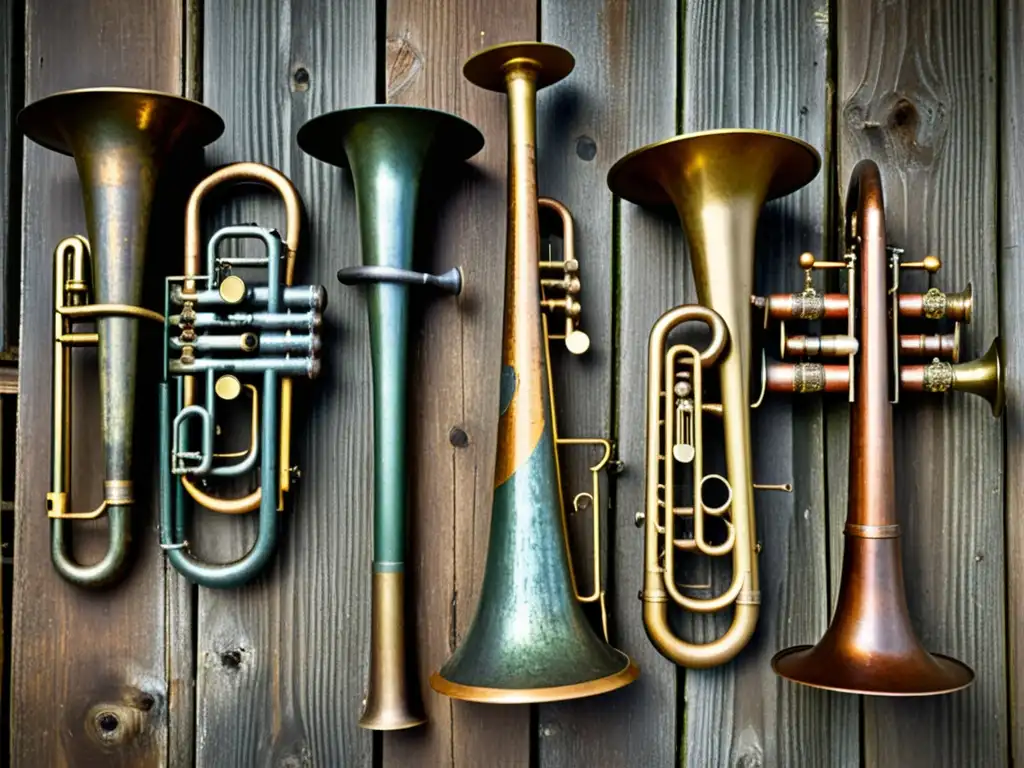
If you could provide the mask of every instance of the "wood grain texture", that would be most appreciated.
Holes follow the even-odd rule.
[[[646,338],[650,323],[632,324],[633,318],[671,305],[651,302],[651,290],[661,289],[666,272],[651,269],[651,257],[661,261],[666,245],[651,246],[664,229],[647,219],[625,215],[621,259],[615,238],[615,203],[605,180],[612,163],[636,146],[674,132],[674,75],[676,59],[676,2],[637,3],[609,0],[598,4],[570,1],[542,3],[541,39],[567,47],[577,59],[575,72],[559,84],[540,92],[538,151],[541,193],[561,199],[575,215],[577,254],[581,264],[583,327],[591,336],[591,351],[578,358],[554,349],[559,428],[566,435],[612,435],[616,429],[625,473],[614,480],[616,493],[601,510],[607,552],[605,566],[611,643],[629,654],[641,668],[639,680],[613,694],[539,707],[538,753],[540,766],[603,765],[667,765],[675,757],[676,671],[648,642],[641,621],[637,592],[642,582],[642,533],[633,525],[634,513],[642,507],[644,455],[642,425]],[[590,511],[569,517],[580,588],[590,590]],[[566,455],[564,474],[566,499],[586,485],[586,451]],[[616,269],[627,272],[616,307]],[[615,312],[630,326],[616,340]],[[601,632],[597,611],[589,610],[596,629]]]
[[[821,404],[813,399],[799,402],[769,396],[752,418],[754,481],[764,483],[793,482],[794,493],[755,492],[762,602],[758,630],[748,646],[731,664],[710,671],[688,671],[685,676],[685,725],[683,745],[687,765],[857,765],[857,726],[850,700],[790,684],[774,676],[769,663],[773,653],[789,645],[816,641],[827,624],[826,508],[823,457],[824,434]],[[774,0],[764,3],[687,3],[681,113],[683,131],[735,127],[767,129],[798,136],[825,153],[827,137],[826,79],[829,23],[827,5],[819,0]],[[765,207],[759,226],[756,287],[760,292],[796,290],[801,278],[795,259],[802,250],[822,254],[826,174],[795,194]],[[717,616],[711,621],[693,621],[688,628],[698,636],[713,637],[725,629],[731,616]],[[775,336],[769,335],[766,342],[770,356]]]
[[[356,262],[358,238],[352,189],[340,170],[314,160],[300,150],[293,137],[304,121],[333,109],[373,103],[375,88],[375,4],[371,0],[337,3],[298,0],[288,3],[265,1],[241,3],[204,3],[203,98],[226,119],[227,133],[206,155],[214,165],[251,159],[274,166],[292,179],[304,200],[307,218],[296,271],[296,283],[324,284],[330,294],[323,325],[323,370],[316,382],[297,381],[293,428],[293,460],[303,471],[280,525],[281,534],[274,562],[261,579],[236,591],[199,590],[196,660],[197,709],[196,760],[197,766],[371,765],[372,735],[356,727],[364,694],[369,640],[370,476],[365,469],[372,463],[370,371],[365,306],[358,292],[339,288],[335,274],[340,265]],[[234,559],[251,546],[254,522],[203,514],[195,537],[203,555],[214,560]],[[213,205],[206,219],[218,224],[253,221],[284,228],[281,202],[270,195],[236,194],[234,203]]]
[[[22,92],[21,83],[13,82],[23,71],[19,61],[24,55],[20,47],[15,50],[16,27],[22,21],[21,4],[7,0],[0,9],[0,60],[3,64],[3,72],[0,76],[0,184],[0,357],[16,353],[17,335],[19,292],[20,254],[10,246],[20,240],[12,235],[18,230],[16,221],[12,232],[12,209],[15,214],[20,208],[12,208],[12,202],[20,196],[20,152],[15,152],[16,147],[11,135],[13,116],[21,105],[16,102],[16,96]]]
[[[192,768],[195,764],[196,711],[195,639],[196,588],[169,563],[165,561],[165,587],[167,641],[168,728],[167,763],[172,768]],[[182,47],[182,92],[185,97],[202,102],[201,63],[199,53],[202,42],[202,0],[184,0],[184,17]],[[187,186],[183,178],[181,186]]]
[[[855,161],[866,156],[880,164],[885,192],[889,241],[906,248],[908,258],[938,252],[945,265],[932,283],[957,291],[970,279],[974,284],[974,314],[961,359],[970,359],[985,351],[999,324],[996,237],[996,48],[995,3],[924,2],[839,3],[840,179],[844,185]],[[991,417],[988,405],[977,398],[956,395],[937,400],[905,398],[895,410],[897,502],[903,537],[903,560],[911,618],[925,647],[957,657],[974,667],[977,680],[967,692],[917,701],[865,700],[863,746],[866,765],[1004,765],[1007,755],[1002,449],[1002,424]],[[904,282],[904,289],[924,288],[927,276],[917,275]]]
[[[466,280],[459,299],[424,302],[422,329],[414,344],[413,380],[421,383],[410,391],[410,465],[414,480],[410,488],[410,577],[418,653],[418,675],[429,724],[416,730],[384,735],[384,765],[522,766],[530,761],[530,712],[527,706],[485,706],[448,699],[430,690],[427,678],[443,664],[467,630],[475,612],[487,550],[493,489],[502,321],[506,198],[506,97],[475,87],[462,76],[462,62],[480,48],[511,40],[536,39],[536,2],[519,0],[496,4],[480,0],[455,0],[437,5],[407,0],[393,0],[387,4],[387,101],[426,106],[456,113],[476,125],[485,136],[486,147],[470,161],[468,171],[453,169],[448,195],[436,207],[433,220],[420,222],[422,244],[434,243],[422,253],[423,262],[437,269],[461,265]]]
[[[0,136],[0,347],[7,345],[3,341],[8,313],[8,297],[19,297],[19,289],[11,285],[10,264],[18,260],[20,255],[12,255],[9,246],[9,203],[12,185],[10,170],[10,121],[12,80],[15,58],[21,58],[24,53],[14,51],[12,45],[13,3],[7,2],[0,10],[0,60],[5,68],[0,80]],[[0,715],[6,735],[9,725],[9,711],[7,691],[10,668],[7,660],[10,643],[7,626],[10,619],[9,594],[11,585],[7,563],[0,561],[0,699]],[[5,560],[9,555],[7,538],[11,529],[6,519],[0,519],[0,536],[3,540]],[[4,463],[14,460],[14,446],[4,445],[0,457]],[[3,739],[0,749],[0,762],[7,761],[8,739]],[[4,512],[0,508],[0,518],[5,518]],[[2,474],[0,474],[0,487],[2,487]],[[4,501],[0,495],[0,505]]]
[[[35,352],[22,358],[16,498],[18,555],[15,566],[14,634],[22,640],[13,647],[11,755],[16,766],[87,765],[157,766],[166,763],[167,694],[165,672],[163,563],[156,543],[155,504],[137,503],[134,512],[134,563],[120,585],[101,592],[87,592],[65,583],[51,566],[44,492],[49,486],[49,446],[53,247],[61,237],[84,230],[82,193],[73,161],[26,141],[21,222],[24,272],[22,330],[23,347]],[[176,2],[114,0],[90,4],[59,0],[30,0],[26,5],[25,94],[28,101],[68,88],[118,84],[180,93],[181,5]],[[78,508],[99,499],[100,454],[97,439],[97,380],[91,351],[73,352],[78,375],[74,387],[76,414],[73,494]],[[76,526],[76,554],[85,562],[95,561],[108,544],[103,521],[91,526]],[[139,500],[156,498],[141,482],[155,464],[149,442],[136,438],[134,463]],[[140,370],[139,421],[144,421],[142,405],[153,380]],[[101,726],[105,712],[116,716],[116,727],[106,732]],[[149,287],[156,285],[158,272],[150,259],[147,271]]]
[[[1006,355],[1007,408],[1005,415],[1005,507],[1007,578],[1007,610],[1009,702],[1008,722],[1010,727],[1011,764],[1024,764],[1024,665],[1021,661],[1024,650],[1024,615],[1019,609],[1024,599],[1024,522],[1018,510],[1024,509],[1024,414],[1020,407],[1024,393],[1022,374],[1024,343],[1024,311],[1022,307],[1020,286],[1024,285],[1024,265],[1020,257],[1024,234],[1024,123],[1024,53],[1018,41],[1019,31],[1024,23],[1024,1],[1004,0],[1000,5],[999,25],[1001,32],[999,55],[1001,87],[999,130],[1001,142],[999,162],[1001,171],[999,274],[1001,333]]]

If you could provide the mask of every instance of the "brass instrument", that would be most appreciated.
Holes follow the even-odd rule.
[[[131,468],[139,321],[163,322],[163,316],[141,306],[148,229],[159,172],[173,151],[200,147],[216,139],[224,129],[219,115],[201,104],[169,94],[122,88],[98,88],[58,93],[30,104],[19,113],[18,124],[27,137],[44,147],[74,157],[83,189],[88,237],[72,236],[58,243],[54,258],[54,328],[51,449],[52,461],[51,491],[46,496],[51,528],[51,555],[56,570],[67,580],[81,586],[101,586],[118,578],[128,557],[134,499]],[[72,348],[91,346],[98,348],[104,476],[102,502],[92,511],[72,511],[70,496]],[[75,562],[71,554],[68,521],[96,519],[106,514],[108,525],[108,549],[101,560],[88,566]],[[95,320],[94,332],[75,331],[74,324]]]
[[[174,567],[193,582],[208,587],[224,588],[240,586],[257,576],[273,554],[277,541],[278,516],[297,470],[291,463],[292,376],[316,377],[320,370],[320,328],[327,295],[323,286],[293,285],[302,209],[300,196],[288,178],[272,167],[244,161],[215,170],[194,189],[186,209],[186,247],[184,275],[166,279],[163,381],[160,386],[161,484],[161,546]],[[276,231],[253,225],[226,226],[214,232],[206,246],[205,268],[201,259],[200,211],[203,200],[216,188],[230,183],[258,183],[278,192],[286,208],[286,233],[283,239]],[[249,552],[230,563],[204,563],[190,552],[187,540],[188,508],[192,503],[224,514],[243,514],[259,509],[258,535]],[[215,451],[221,429],[216,418],[218,401],[227,404],[239,398],[249,401],[249,444],[241,451]],[[238,498],[222,498],[205,487],[218,478],[252,477],[259,468],[259,484]],[[227,242],[250,239],[262,242],[266,256],[240,256],[224,253]],[[260,269],[266,278],[246,281],[238,270]]]
[[[416,211],[423,182],[437,166],[450,172],[451,164],[469,158],[483,148],[483,137],[475,127],[452,114],[437,110],[395,105],[375,105],[331,112],[312,119],[300,128],[297,139],[302,150],[326,163],[351,170],[360,227],[363,265],[339,269],[338,278],[345,285],[366,284],[373,373],[374,445],[374,527],[369,686],[359,726],[374,730],[394,730],[414,727],[426,721],[408,682],[405,630],[406,421],[408,322],[410,289],[426,286],[450,295],[459,295],[463,283],[458,267],[438,276],[413,270]]]
[[[641,206],[674,206],[688,237],[699,305],[682,305],[663,314],[650,332],[648,360],[646,503],[637,520],[645,529],[643,619],[650,641],[665,657],[684,667],[705,668],[727,663],[746,645],[755,628],[760,605],[753,498],[754,489],[789,491],[789,485],[755,486],[751,471],[749,375],[750,369],[750,297],[752,293],[755,233],[758,217],[765,202],[795,191],[815,178],[821,164],[818,153],[803,141],[785,135],[755,130],[723,130],[683,135],[640,148],[620,159],[610,170],[607,184],[616,195]],[[677,551],[732,559],[732,582],[722,593],[709,598],[695,596],[691,586],[678,583],[675,560]],[[734,607],[733,622],[722,636],[708,643],[691,643],[677,636],[668,620],[669,601],[690,612],[711,613]],[[724,422],[726,476],[704,472],[703,420],[706,415]],[[692,320],[709,326],[712,338],[705,349],[668,341],[671,330]],[[717,366],[722,402],[705,401],[703,368]],[[709,525],[716,518],[725,531],[724,539],[716,540]],[[716,485],[724,498],[718,503],[709,502]],[[688,502],[682,492],[686,475],[690,477]]]
[[[578,262],[568,248],[562,262],[542,261],[540,254],[539,205],[551,208],[561,217],[566,243],[572,240],[571,217],[556,201],[538,200],[535,162],[537,89],[561,80],[572,71],[574,60],[568,51],[553,45],[528,42],[499,45],[480,51],[466,62],[463,73],[473,84],[507,94],[509,123],[509,193],[502,367],[500,379],[500,409],[494,499],[484,580],[474,620],[454,653],[430,681],[436,691],[455,698],[492,703],[525,703],[570,699],[607,692],[631,683],[640,672],[628,656],[598,637],[583,614],[581,598],[604,606],[599,571],[592,596],[579,596],[568,549],[556,446],[593,443],[602,449],[602,456],[592,469],[593,510],[599,514],[597,473],[610,459],[611,445],[605,440],[571,440],[558,436],[550,376],[549,335],[545,311],[565,314],[565,333],[560,335],[570,352],[582,353],[590,342],[576,324],[580,312]]]
[[[973,682],[973,671],[959,660],[926,651],[914,631],[907,607],[900,552],[900,528],[896,516],[891,402],[898,402],[901,392],[942,392],[952,389],[977,394],[990,403],[993,415],[999,417],[1005,405],[1001,345],[998,337],[982,359],[959,364],[959,325],[970,321],[973,300],[970,286],[962,293],[945,293],[934,287],[922,294],[900,292],[901,272],[917,268],[934,274],[942,264],[932,255],[918,262],[902,261],[902,250],[887,245],[881,176],[875,163],[865,159],[854,168],[846,201],[846,248],[842,262],[817,262],[810,253],[799,257],[805,273],[804,289],[800,294],[768,296],[755,303],[765,311],[765,320],[846,319],[845,351],[816,343],[813,337],[796,352],[804,361],[795,364],[775,362],[768,365],[766,386],[770,391],[808,392],[831,391],[846,392],[852,404],[849,493],[842,575],[837,603],[829,629],[816,646],[796,646],[777,653],[771,663],[777,674],[802,684],[839,691],[875,695],[932,695],[960,690]],[[838,269],[848,272],[847,294],[821,294],[813,287],[813,270]],[[907,318],[954,321],[953,334],[903,334],[900,323]],[[931,363],[902,362],[923,355],[934,356]],[[844,362],[819,362],[815,359],[845,358]],[[829,304],[836,309],[829,317],[823,308]]]

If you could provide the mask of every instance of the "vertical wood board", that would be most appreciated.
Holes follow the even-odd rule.
[[[937,275],[903,273],[902,290],[925,290],[931,283],[947,290],[961,290],[970,279],[974,287],[974,317],[963,335],[962,361],[983,353],[997,330],[999,296],[996,263],[996,36],[994,2],[964,4],[935,0],[924,2],[839,3],[839,180],[845,193],[850,172],[858,159],[872,158],[881,168],[889,243],[906,249],[905,261],[936,252],[945,265]],[[964,693],[918,700],[864,700],[864,757],[866,765],[1005,765],[1007,749],[1002,456],[1001,425],[979,398],[955,394],[941,398],[905,396],[894,410],[896,487],[908,605],[913,624],[926,648],[958,658],[975,668],[976,682]]]
[[[1024,53],[1018,41],[1019,31],[1024,23],[1024,4],[1019,0],[1006,0],[1001,3],[998,25],[1001,34],[998,52],[1001,98],[998,130],[1000,138],[1000,238],[998,256],[1000,308],[1000,334],[1004,342],[1007,395],[1004,440],[1005,497],[1003,506],[1006,533],[1008,654],[1007,665],[1009,692],[1007,719],[1011,749],[1010,762],[1018,764],[1024,762],[1024,666],[1021,661],[1024,650],[1024,616],[1018,608],[1024,599],[1024,523],[1019,512],[1024,506],[1024,468],[1020,460],[1024,446],[1024,414],[1020,409],[1024,392],[1021,375],[1024,345],[1024,304],[1021,300],[1021,287],[1024,283],[1024,264],[1021,259],[1022,233],[1022,214],[1024,207]]]
[[[296,270],[296,284],[324,284],[330,296],[321,327],[323,368],[318,380],[296,380],[292,429],[293,461],[302,470],[280,522],[277,553],[265,575],[243,588],[226,591],[199,589],[196,661],[197,693],[197,766],[371,765],[372,735],[356,727],[364,694],[369,641],[370,479],[364,469],[371,464],[369,368],[365,308],[358,292],[340,288],[334,274],[359,251],[353,193],[342,172],[302,153],[294,138],[304,121],[333,109],[373,103],[375,90],[375,4],[370,0],[333,4],[299,0],[293,2],[204,3],[203,97],[229,124],[225,137],[206,154],[212,165],[253,159],[275,167],[291,179],[302,196],[306,215]],[[195,534],[202,555],[212,560],[235,559],[251,545],[255,529],[248,521],[202,513]],[[204,219],[209,223],[255,222],[284,229],[283,206],[274,196],[234,192],[236,203],[208,203]]]
[[[428,188],[443,189],[440,199],[420,211],[432,219],[418,222],[421,267],[438,271],[457,265],[463,269],[464,287],[459,299],[424,299],[421,331],[414,337],[410,415],[410,547],[408,576],[413,597],[417,675],[429,723],[422,728],[384,736],[384,764],[526,765],[530,758],[530,712],[527,706],[484,706],[449,699],[432,691],[426,682],[456,648],[472,622],[483,575],[489,531],[497,431],[506,205],[506,97],[478,88],[462,77],[462,63],[477,49],[507,41],[535,39],[536,3],[524,0],[495,4],[479,0],[453,0],[439,7],[405,0],[387,3],[387,101],[394,103],[425,106],[450,111],[473,123],[485,135],[486,147],[463,168],[442,169],[449,178],[428,179]]]
[[[539,707],[538,757],[541,766],[602,765],[664,765],[675,759],[675,670],[650,644],[643,629],[637,592],[642,583],[642,531],[633,526],[634,515],[642,506],[644,459],[642,436],[633,431],[643,423],[642,385],[633,378],[645,375],[646,328],[632,327],[625,339],[618,325],[650,303],[650,294],[617,284],[619,268],[650,292],[666,274],[650,268],[650,259],[662,254],[618,249],[616,205],[605,178],[611,165],[632,148],[672,133],[675,101],[676,2],[629,3],[619,0],[600,2],[542,2],[542,40],[567,47],[576,57],[576,70],[564,81],[540,93],[538,154],[540,193],[561,199],[574,213],[581,281],[582,327],[592,337],[589,353],[575,359],[555,344],[552,352],[560,433],[571,436],[607,436],[618,440],[618,458],[624,462],[623,475],[608,478],[609,491],[600,510],[606,553],[602,552],[611,644],[629,654],[642,670],[637,681],[611,694]],[[591,590],[591,509],[569,516],[579,588]],[[588,486],[587,451],[562,452],[565,499]],[[656,236],[650,221],[629,219],[622,236],[630,248]],[[617,411],[616,396],[638,403],[640,411]],[[601,629],[598,610],[587,610],[598,633]],[[623,390],[615,390],[624,376],[630,378]]]
[[[775,652],[797,643],[815,642],[825,628],[827,615],[826,513],[823,462],[823,422],[820,402],[770,394],[752,416],[753,480],[758,483],[793,483],[793,493],[754,491],[760,574],[761,610],[757,631],[749,644],[731,664],[711,670],[686,672],[686,731],[683,735],[688,765],[730,763],[848,765],[857,763],[857,728],[846,702],[831,695],[790,684],[773,675],[769,661]],[[827,4],[810,0],[775,0],[767,3],[692,3],[687,6],[681,114],[684,131],[736,127],[772,130],[802,138],[828,158],[826,82],[829,23]],[[759,293],[798,291],[802,279],[796,257],[806,249],[822,257],[826,174],[820,172],[811,185],[764,208],[760,217],[755,266],[755,288]],[[778,326],[761,333],[761,316],[752,311],[752,371],[759,370],[761,349],[777,359]],[[725,630],[731,617],[718,616],[707,639]],[[758,398],[756,374],[752,384],[751,401]]]
[[[143,439],[146,398],[155,398],[153,377],[140,369],[134,462],[136,485],[132,546],[137,556],[120,584],[104,591],[85,591],[65,583],[51,566],[44,494],[50,483],[50,386],[52,338],[52,252],[59,238],[84,230],[82,191],[73,161],[26,140],[22,200],[23,288],[22,347],[34,351],[21,360],[16,502],[18,554],[15,566],[14,635],[24,639],[13,647],[11,756],[18,765],[64,765],[155,766],[165,763],[167,710],[163,613],[163,563],[156,543],[154,494],[144,481],[153,468],[152,445]],[[25,94],[27,102],[69,88],[116,84],[180,93],[181,4],[174,2],[112,0],[93,4],[48,0],[26,2]],[[74,455],[72,498],[75,509],[93,506],[100,496],[101,456],[98,440],[97,379],[92,351],[76,351]],[[106,523],[76,524],[76,554],[83,563],[96,561],[107,546]],[[158,281],[159,266],[150,252],[146,280],[150,289]],[[153,229],[164,223],[155,215]],[[169,199],[164,210],[175,210]]]

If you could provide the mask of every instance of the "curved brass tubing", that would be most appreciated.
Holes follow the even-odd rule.
[[[658,651],[675,663],[690,668],[707,668],[728,662],[747,644],[757,623],[760,600],[753,490],[789,490],[788,485],[757,486],[752,477],[749,382],[750,356],[750,300],[754,280],[755,236],[759,214],[767,201],[791,193],[808,183],[819,172],[820,158],[813,147],[793,137],[761,130],[729,129],[681,135],[637,149],[619,160],[608,173],[608,185],[614,194],[639,206],[675,206],[688,241],[699,305],[682,306],[665,313],[654,326],[649,340],[647,447],[645,525],[643,616],[648,635]],[[673,559],[677,550],[712,557],[732,556],[732,577],[729,587],[711,598],[695,597],[691,590],[699,586],[678,584]],[[724,634],[702,644],[681,639],[667,621],[670,601],[685,611],[712,613],[733,607],[733,622]],[[704,473],[703,414],[720,416],[724,432],[725,476]],[[669,345],[668,335],[677,325],[696,319],[712,328],[713,342],[702,352],[686,344]],[[713,363],[719,370],[721,403],[704,403],[702,368]],[[692,505],[677,507],[675,473],[686,470],[693,476]],[[713,478],[724,486],[727,500],[715,506],[707,505],[704,484]],[[718,518],[728,532],[723,542],[711,542],[704,531],[709,518]],[[692,517],[693,535],[676,536],[677,517]]]
[[[186,213],[185,278],[202,274],[201,259],[202,243],[200,221],[200,211],[203,200],[218,186],[232,182],[265,184],[279,193],[285,206],[286,228],[282,241],[286,248],[283,286],[291,286],[293,281],[295,257],[299,246],[302,205],[299,193],[289,179],[274,168],[255,162],[240,162],[223,167],[212,173],[196,186],[188,201]],[[282,376],[280,402],[280,442],[278,511],[283,511],[285,497],[291,486],[290,446],[292,399],[292,379]],[[182,483],[192,498],[198,503],[212,511],[224,514],[242,514],[259,509],[263,488],[258,488],[243,497],[235,499],[223,499],[204,492],[183,476]],[[188,375],[184,380],[184,406],[192,405],[195,400],[194,377]],[[195,282],[185,280],[184,291],[195,291]]]

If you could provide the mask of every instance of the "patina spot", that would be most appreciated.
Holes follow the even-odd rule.
[[[515,369],[511,366],[504,366],[502,370],[500,382],[500,413],[503,417],[511,404],[517,387],[518,379]]]

